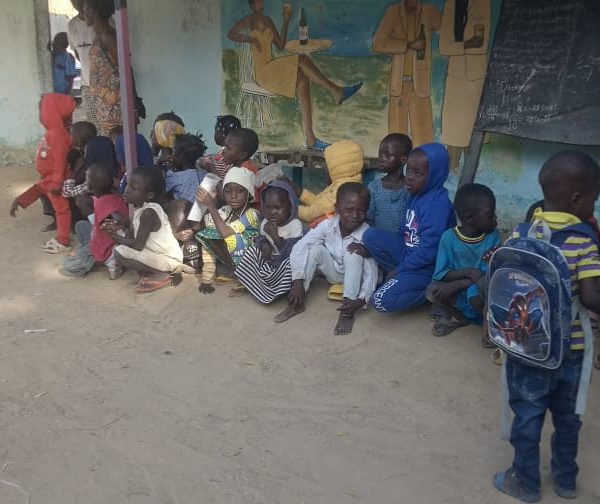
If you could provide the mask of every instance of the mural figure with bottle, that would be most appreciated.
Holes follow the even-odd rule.
[[[299,106],[307,148],[323,151],[329,144],[317,137],[313,128],[313,121],[310,83],[315,83],[328,91],[335,103],[340,105],[359,91],[363,82],[345,86],[336,84],[320,70],[305,50],[295,54],[273,57],[272,45],[281,51],[291,47],[288,43],[288,34],[292,11],[292,5],[287,3],[283,5],[281,30],[279,31],[270,17],[264,14],[264,0],[249,0],[251,13],[234,24],[228,32],[228,38],[236,43],[251,44],[255,79],[258,85],[276,95],[291,98],[297,98]],[[305,47],[310,46],[307,16],[302,10],[300,20],[298,46]]]

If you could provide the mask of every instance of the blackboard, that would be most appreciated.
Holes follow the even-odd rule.
[[[584,145],[600,145],[600,0],[503,0],[502,6],[475,129],[514,135],[527,138]]]

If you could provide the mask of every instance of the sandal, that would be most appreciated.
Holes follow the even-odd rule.
[[[176,287],[181,281],[181,275],[173,274],[162,279],[158,278],[159,279],[146,278],[139,283],[137,288],[135,292],[139,294],[149,293],[154,292],[167,287],[172,286]]]
[[[502,365],[502,358],[503,358],[501,349],[499,348],[495,348],[490,354],[490,358],[494,364],[498,365],[498,366]]]
[[[67,252],[71,251],[71,247],[63,244],[59,242],[56,238],[52,238],[45,243],[42,247],[45,252],[51,254],[58,254]]]
[[[462,327],[469,325],[471,323],[467,320],[459,320],[453,317],[451,317],[446,319],[442,318],[435,322],[432,329],[432,335],[438,337],[447,336],[455,330]]]
[[[246,296],[248,294],[248,290],[242,284],[238,284],[230,289],[228,296],[228,297],[233,298]]]

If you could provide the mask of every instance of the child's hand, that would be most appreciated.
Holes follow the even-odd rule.
[[[439,282],[432,290],[431,294],[435,300],[441,303],[445,304],[449,302],[454,295],[454,291],[451,285],[447,283]]]
[[[11,217],[16,217],[16,215],[17,211],[20,206],[19,201],[16,199],[15,198],[10,207],[9,213]]]
[[[365,246],[357,242],[354,242],[349,245],[347,249],[349,253],[359,255],[364,258],[368,258],[371,257],[368,251]]]
[[[468,268],[463,270],[464,277],[470,280],[474,283],[477,283],[484,274],[481,270],[474,268]]]
[[[273,222],[271,222],[267,221],[264,226],[264,230],[269,236],[275,240],[279,240],[278,229],[278,225]]]
[[[211,194],[201,187],[199,187],[196,194],[196,198],[198,202],[205,205],[209,208],[215,208],[215,203],[214,198],[210,195]]]
[[[262,258],[266,261],[270,261],[272,259],[273,249],[271,245],[271,244],[266,241],[260,245],[260,250]]]
[[[288,305],[294,308],[299,308],[303,306],[305,297],[304,282],[303,280],[294,280],[288,297]]]
[[[101,230],[105,231],[110,234],[115,234],[119,231],[124,229],[125,227],[123,222],[112,219],[106,219],[101,223],[100,228]]]

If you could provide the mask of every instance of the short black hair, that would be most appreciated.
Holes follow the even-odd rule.
[[[113,0],[84,0],[83,5],[87,4],[104,20],[108,21],[111,16],[115,13],[115,8]]]
[[[160,121],[165,120],[169,120],[175,122],[179,124],[183,127],[185,127],[185,125],[183,121],[174,111],[169,111],[171,112],[162,113],[157,116],[154,122],[154,124],[155,124]]]
[[[185,167],[195,166],[196,160],[202,156],[206,151],[207,147],[202,139],[202,135],[186,134],[179,134],[175,136],[173,151],[174,155],[175,152]]]
[[[388,143],[398,145],[403,152],[408,156],[413,148],[412,142],[409,136],[401,133],[391,133],[382,139],[381,144]]]
[[[144,183],[148,192],[153,192],[155,195],[155,199],[165,192],[165,180],[161,170],[155,167],[138,166],[133,172],[133,175],[140,177],[144,180]]]
[[[246,152],[249,159],[255,154],[258,149],[259,145],[259,140],[256,132],[251,129],[245,128],[240,128],[232,131],[228,134],[228,138],[233,140],[238,143],[242,150]]]
[[[122,125],[118,125],[113,127],[109,130],[109,136],[110,136],[114,135],[119,136],[124,133],[123,127]]]
[[[217,116],[215,127],[215,130],[219,130],[225,135],[234,130],[237,130],[241,128],[241,123],[239,119],[235,116],[231,115],[224,115],[222,116]]]
[[[454,200],[454,208],[457,215],[461,221],[464,221],[468,215],[474,213],[486,203],[490,203],[494,208],[496,204],[496,199],[492,190],[488,187],[482,184],[474,183],[466,183],[457,190]]]
[[[54,37],[52,44],[53,46],[57,46],[62,47],[66,49],[69,45],[69,42],[67,32],[58,32]]]
[[[79,121],[72,124],[71,131],[72,135],[77,136],[84,136],[87,138],[92,138],[97,136],[97,130],[96,126],[92,123],[88,121]]]
[[[539,174],[539,182],[542,188],[545,200],[554,201],[562,195],[564,196],[566,192],[579,192],[586,193],[597,189],[597,185],[600,180],[600,167],[596,161],[584,152],[572,150],[564,150],[558,152],[550,157],[543,165]]]
[[[100,185],[94,193],[103,194],[109,194],[112,190],[114,183],[114,175],[112,170],[110,166],[105,163],[94,163],[87,168],[89,178],[90,177],[98,177]]]
[[[367,205],[369,205],[371,196],[369,191],[367,187],[360,183],[356,182],[346,182],[339,187],[336,196],[336,205],[341,203],[342,199],[346,196],[350,194],[356,194],[363,197],[367,200]]]
[[[280,187],[267,185],[267,187],[262,191],[261,195],[264,201],[265,197],[266,199],[267,194],[272,193],[276,194],[282,198],[286,201],[291,204],[290,200],[290,196],[288,192],[284,189]]]

